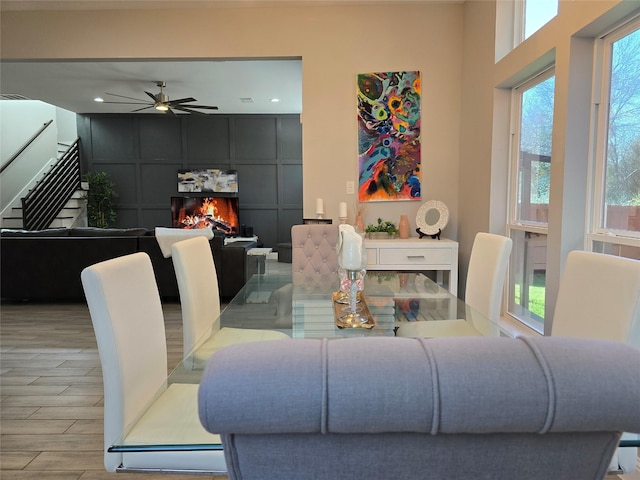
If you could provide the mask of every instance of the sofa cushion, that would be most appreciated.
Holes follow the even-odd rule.
[[[24,236],[33,237],[54,237],[69,236],[69,229],[65,228],[49,228],[51,229],[35,230],[13,229],[0,229],[0,236],[7,237],[20,237]]]

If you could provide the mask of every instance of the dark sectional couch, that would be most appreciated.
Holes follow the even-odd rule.
[[[74,228],[33,231],[1,229],[0,234],[0,295],[2,300],[59,301],[85,301],[79,274],[85,267],[104,260],[140,251],[148,254],[152,262],[160,294],[164,300],[177,300],[179,296],[171,258],[164,258],[152,230],[141,228],[119,229]],[[251,248],[258,246],[257,242],[247,241],[224,244],[224,237],[216,235],[210,242],[216,266],[221,297],[233,297],[256,270],[256,264],[247,260],[247,251]]]

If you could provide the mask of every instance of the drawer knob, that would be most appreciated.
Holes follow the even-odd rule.
[[[412,259],[417,258],[425,258],[425,256],[423,255],[409,255],[406,257]]]

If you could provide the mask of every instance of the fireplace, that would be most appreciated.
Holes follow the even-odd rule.
[[[211,228],[215,231],[221,232],[226,235],[238,235],[239,231],[239,202],[237,197],[208,196],[206,197],[171,197],[172,226],[175,228],[192,229]]]

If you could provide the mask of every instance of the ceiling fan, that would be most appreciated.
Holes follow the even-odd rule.
[[[206,113],[193,109],[218,110],[218,106],[198,105],[188,104],[197,100],[191,97],[174,100],[170,100],[168,95],[164,93],[163,89],[167,84],[163,81],[157,81],[156,85],[160,88],[160,92],[155,95],[147,91],[144,92],[154,101],[150,102],[130,97],[111,93],[105,93],[109,95],[136,101],[135,102],[113,101],[106,101],[102,103],[141,105],[146,105],[131,112],[136,112],[151,108],[154,108],[159,111],[175,115],[174,110],[203,115]]]

